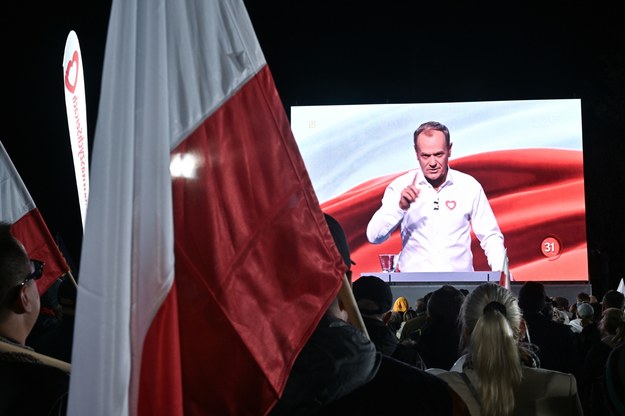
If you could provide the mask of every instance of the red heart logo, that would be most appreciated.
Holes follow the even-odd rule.
[[[66,68],[64,80],[65,82],[65,86],[69,91],[72,95],[74,93],[78,79],[79,66],[79,60],[78,51],[74,51],[72,58],[68,63]],[[75,63],[76,66],[74,72],[74,78],[72,82],[69,78],[71,71]]]
[[[453,210],[456,206],[456,201],[453,201],[447,200],[446,203],[445,203],[448,208],[448,209]]]

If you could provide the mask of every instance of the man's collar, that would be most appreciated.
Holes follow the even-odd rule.
[[[425,177],[421,168],[417,168],[416,171],[415,178],[417,186],[418,185],[430,185],[426,178]],[[454,183],[453,178],[452,169],[448,167],[446,178],[439,188],[440,189],[444,187],[445,186],[450,185]]]

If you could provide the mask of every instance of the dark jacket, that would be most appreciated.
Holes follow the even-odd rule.
[[[316,413],[326,405],[344,396],[372,379],[378,370],[381,358],[372,342],[357,328],[339,319],[326,314],[321,320],[294,363],[283,394],[269,415],[311,415]]]
[[[577,349],[573,333],[567,325],[552,320],[539,313],[525,313],[524,316],[527,326],[530,339],[530,343],[538,347],[537,354],[540,360],[540,367],[543,368],[572,374],[578,376],[581,365],[581,357]]]
[[[400,342],[394,331],[380,320],[364,316],[363,320],[369,336],[378,351],[385,355],[419,368],[425,368],[418,351],[414,348]]]

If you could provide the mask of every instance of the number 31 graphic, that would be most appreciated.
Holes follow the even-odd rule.
[[[555,237],[550,236],[543,239],[541,245],[541,251],[544,256],[549,258],[553,258],[558,257],[561,253],[562,249],[560,241]]]

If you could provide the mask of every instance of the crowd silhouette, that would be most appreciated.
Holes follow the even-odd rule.
[[[337,297],[329,307],[294,363],[284,390],[270,415],[374,415],[416,411],[428,415],[625,415],[625,296],[617,290],[608,290],[599,302],[591,293],[580,292],[574,299],[550,295],[542,283],[533,281],[524,283],[517,294],[495,283],[483,283],[467,291],[445,283],[417,299],[393,295],[390,284],[375,276],[351,276],[351,258],[344,231],[336,219],[326,214],[326,221],[347,268],[356,309],[361,315],[364,330],[350,321],[344,299]],[[19,396],[27,384],[36,385],[40,395],[47,400],[44,405],[56,414],[64,414],[70,373],[38,360],[36,351],[54,351],[49,317],[42,315],[31,281],[37,279],[38,263],[29,259],[19,242],[10,235],[10,224],[3,224],[2,280],[3,308],[0,321],[0,343],[10,349],[0,353],[4,383],[0,390],[0,410],[27,407]],[[42,305],[57,302],[42,298]]]

